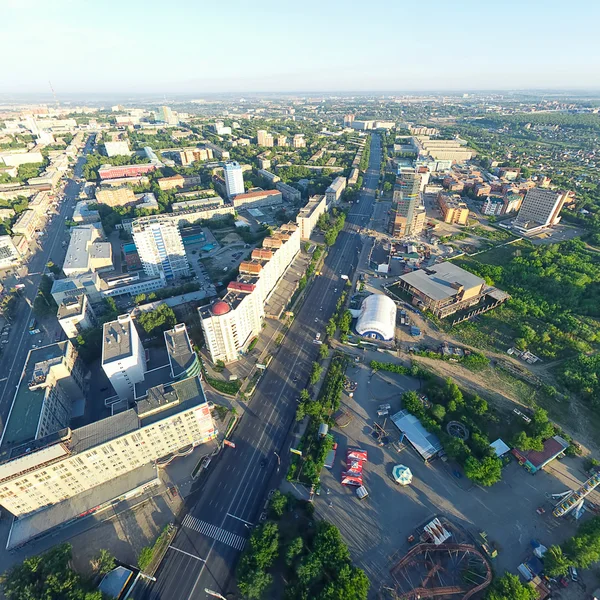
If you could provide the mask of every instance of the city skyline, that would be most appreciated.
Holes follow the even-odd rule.
[[[430,3],[426,22],[403,6],[378,1],[365,13],[362,4],[334,2],[323,5],[310,0],[300,8],[268,2],[260,12],[252,11],[236,0],[230,2],[225,14],[217,4],[199,8],[186,0],[169,11],[156,2],[105,3],[100,11],[65,0],[47,5],[36,0],[6,3],[1,46],[6,56],[19,47],[19,58],[4,65],[2,93],[48,94],[50,80],[58,95],[75,93],[182,94],[225,93],[361,92],[385,90],[420,91],[457,91],[523,89],[600,89],[600,74],[594,65],[595,49],[593,26],[600,14],[600,8],[576,1],[567,12],[558,2],[532,3],[526,7],[510,1],[499,15],[494,6],[465,1],[449,10],[440,0]],[[561,22],[561,40],[548,34]],[[586,19],[582,22],[577,5],[585,9]],[[119,68],[132,59],[136,68]]]

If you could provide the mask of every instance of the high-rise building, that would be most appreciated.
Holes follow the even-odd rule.
[[[55,343],[29,351],[6,424],[3,431],[1,441],[3,449],[13,448],[52,434],[69,425],[75,407],[83,401],[85,396],[85,381],[87,373],[74,345],[69,341]]]
[[[143,381],[146,370],[146,361],[145,352],[134,324],[129,314],[119,316],[116,320],[103,324],[102,367],[115,391],[121,400],[133,400],[135,396],[135,384]]]
[[[245,192],[242,167],[236,161],[226,162],[224,169],[224,175],[227,195],[231,197]]]
[[[272,134],[270,134],[265,130],[257,130],[257,142],[259,146],[269,147],[273,147],[274,143],[274,138]]]
[[[240,263],[238,279],[228,284],[228,291],[224,298],[204,307],[198,308],[205,340],[213,362],[221,360],[227,363],[238,360],[262,329],[262,322],[265,314],[264,305],[273,292],[277,284],[300,250],[300,229],[294,222],[283,225],[270,236],[264,239],[262,248],[256,248],[252,251],[251,260]]]
[[[132,235],[143,267],[146,274],[152,277],[162,277],[170,279],[189,275],[189,264],[186,256],[182,239],[176,222],[167,217],[158,216],[143,217],[132,222]]]
[[[539,188],[533,188],[527,192],[513,226],[521,231],[530,232],[546,227],[555,225],[561,220],[559,215],[567,197],[567,193],[562,191],[555,191]]]
[[[174,113],[171,108],[165,106],[161,106],[158,110],[156,114],[156,121],[163,122],[172,125],[178,124],[178,120],[177,113]]]
[[[392,212],[389,224],[389,228],[390,234],[394,237],[400,237],[412,235],[417,235],[423,230],[425,219],[425,211],[421,204],[420,188],[421,184],[421,176],[415,172],[400,173],[394,186]]]

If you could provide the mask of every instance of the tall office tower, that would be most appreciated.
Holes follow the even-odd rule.
[[[135,396],[135,384],[143,381],[146,370],[146,361],[145,352],[134,324],[129,314],[119,316],[116,320],[104,324],[103,329],[102,368],[120,399],[125,400],[133,400]]]
[[[421,206],[420,193],[421,176],[413,172],[401,173],[397,180],[394,188],[393,197],[392,214],[390,220],[389,229],[392,236],[396,237],[400,237],[419,234],[423,229],[425,220],[425,209]]]
[[[134,242],[144,269],[147,275],[154,277],[160,276],[169,279],[189,275],[189,264],[185,252],[181,236],[177,224],[169,219],[158,216],[146,217],[135,220],[132,224],[132,231]]]
[[[226,191],[228,196],[231,197],[245,192],[242,168],[236,161],[226,162],[224,169],[224,174],[226,186]]]
[[[518,228],[525,230],[533,230],[554,225],[560,221],[559,214],[568,195],[562,191],[555,191],[539,188],[534,188],[528,191],[523,201],[514,225]]]
[[[169,124],[173,124],[174,125],[178,123],[178,119],[176,115],[172,110],[172,109],[166,106],[161,106],[158,110],[156,114],[156,120],[162,122]]]

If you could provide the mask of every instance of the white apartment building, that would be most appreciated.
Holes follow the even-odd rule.
[[[0,236],[0,270],[9,268],[20,265],[21,257],[10,236],[8,235]]]
[[[325,194],[328,207],[338,202],[343,192],[346,187],[346,177],[338,176],[326,190]]]
[[[119,316],[116,321],[105,323],[103,327],[102,367],[119,398],[123,400],[132,400],[135,395],[135,384],[143,381],[146,370],[146,361],[145,352],[134,324],[129,314]]]
[[[143,217],[132,222],[132,231],[133,239],[145,272],[149,277],[162,277],[170,279],[189,275],[189,265],[180,233],[177,224],[173,220],[158,215],[149,217]]]
[[[295,134],[292,141],[292,146],[295,148],[305,148],[306,146],[306,141],[303,135],[304,134]]]
[[[318,195],[310,198],[305,207],[301,209],[297,216],[297,222],[300,228],[300,233],[301,239],[308,240],[313,230],[316,225],[321,214],[325,213],[327,209],[326,195]]]
[[[217,432],[198,376],[151,388],[146,397],[138,401],[135,407],[77,429],[64,429],[13,451],[10,458],[0,464],[0,505],[18,519],[12,526],[8,548],[24,543],[52,528],[80,517],[82,510],[92,513],[103,501],[107,506],[122,490],[116,491],[113,486],[124,475],[133,472],[162,458],[194,447],[213,439]]]
[[[533,188],[527,192],[513,226],[520,231],[531,233],[545,227],[549,227],[557,224],[560,220],[560,212],[564,204],[568,193],[560,191],[556,191],[540,188]]]
[[[499,197],[488,196],[484,202],[483,202],[481,211],[483,215],[490,216],[498,216],[503,213],[504,205],[504,199]]]
[[[211,305],[198,308],[206,343],[214,363],[220,360],[226,363],[236,361],[247,349],[251,341],[260,333],[264,316],[264,306],[281,278],[300,250],[300,228],[295,224],[289,223],[282,226],[269,237],[264,239],[262,248],[253,249],[250,261],[243,261],[239,266],[240,274],[237,280],[229,284],[227,295]]]
[[[69,297],[64,299],[59,306],[57,314],[57,318],[63,330],[69,339],[76,338],[81,332],[94,326],[96,321],[94,312],[88,299],[84,292],[73,297]]]
[[[230,197],[244,193],[245,189],[244,186],[243,173],[241,165],[234,161],[225,163],[224,168],[224,175],[227,195]]]

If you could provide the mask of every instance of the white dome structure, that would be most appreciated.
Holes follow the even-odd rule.
[[[372,294],[363,301],[356,328],[357,333],[362,336],[385,341],[393,341],[395,336],[396,314],[396,305],[390,298],[382,294]]]

